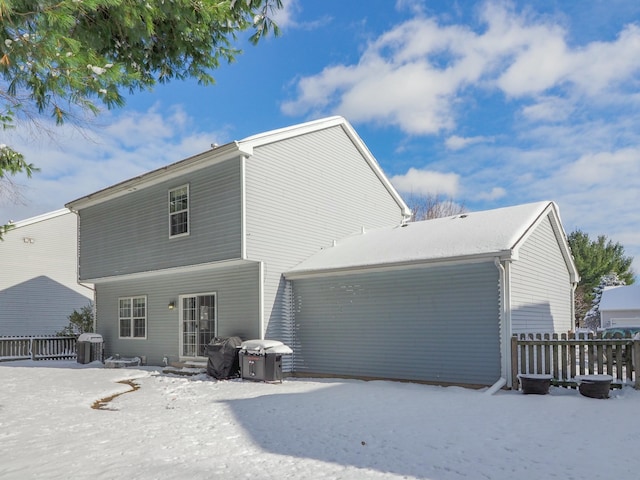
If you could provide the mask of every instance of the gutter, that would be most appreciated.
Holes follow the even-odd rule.
[[[349,265],[336,267],[300,270],[292,270],[282,273],[287,280],[294,280],[308,278],[348,275],[359,273],[368,272],[399,270],[404,270],[414,268],[424,268],[432,266],[451,265],[486,262],[491,261],[495,259],[507,261],[512,260],[513,250],[505,250],[496,252],[462,256],[398,261],[386,263],[371,264]]]
[[[73,211],[92,206],[127,194],[134,191],[152,186],[181,176],[200,169],[206,166],[232,159],[242,155],[251,156],[253,151],[242,147],[238,142],[233,142],[212,149],[126,180],[67,203],[65,207]]]

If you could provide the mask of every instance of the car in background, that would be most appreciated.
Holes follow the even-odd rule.
[[[632,339],[635,335],[640,333],[640,326],[616,326],[614,327],[609,327],[601,330],[603,340],[604,339],[620,339],[627,338]],[[624,364],[627,360],[627,348],[623,346],[622,353],[622,358]],[[605,362],[606,360],[606,354],[605,356]]]
[[[635,334],[640,333],[640,326],[615,326],[613,327],[609,327],[601,330],[602,334],[602,338],[624,338],[629,337],[634,338]]]

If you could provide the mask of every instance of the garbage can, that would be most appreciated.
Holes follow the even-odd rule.
[[[244,379],[267,382],[282,382],[282,356],[288,354],[293,354],[291,348],[278,341],[270,340],[250,340],[242,343],[239,355],[240,355],[241,377]]]
[[[77,363],[86,364],[96,360],[101,361],[103,360],[103,338],[100,334],[92,333],[83,333],[78,338],[76,346],[77,352]]]
[[[215,337],[207,347],[207,354],[208,358],[207,365],[207,374],[217,379],[225,379],[237,377],[240,369],[239,364],[239,351],[241,347],[242,341],[240,337]]]

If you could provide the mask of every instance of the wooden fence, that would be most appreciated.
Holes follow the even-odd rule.
[[[66,360],[75,359],[77,356],[76,345],[78,339],[74,336],[29,336],[19,337],[0,337],[0,361],[18,360],[22,359],[41,360],[48,360],[55,359]]]
[[[600,334],[578,335],[570,334],[522,334],[513,336],[511,345],[512,383],[514,389],[519,388],[518,374],[549,374],[553,376],[552,384],[563,386],[576,386],[578,377],[582,375],[607,374],[613,377],[612,385],[617,386],[628,384],[640,390],[640,376],[636,375],[635,366],[640,365],[640,339],[618,337],[603,339]]]

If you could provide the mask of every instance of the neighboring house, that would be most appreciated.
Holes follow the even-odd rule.
[[[150,365],[203,359],[210,341],[217,336],[239,336],[245,339],[269,337],[293,343],[294,326],[290,292],[282,274],[336,238],[342,238],[360,230],[398,224],[411,213],[351,126],[339,116],[261,134],[224,145],[68,203],[67,207],[77,212],[80,220],[79,280],[96,284],[97,332],[104,336],[106,355],[144,356]]]
[[[66,204],[80,217],[80,280],[96,284],[97,331],[103,335],[107,355],[144,356],[151,365],[206,359],[206,346],[216,335],[279,339],[294,348],[293,358],[286,368],[294,373],[420,380],[440,383],[491,384],[501,376],[510,379],[510,334],[525,331],[565,332],[572,328],[573,289],[578,280],[555,204],[548,202],[407,224],[410,212],[352,127],[339,116],[248,137],[137,177]]]
[[[573,294],[578,278],[555,203],[542,202],[382,228],[340,240],[332,247],[324,249],[285,273],[287,280],[292,282],[295,316],[294,370],[299,373],[316,373],[432,381],[440,383],[492,384],[500,378],[510,379],[511,360],[510,339],[513,333],[536,332],[567,332],[573,328]]]
[[[600,317],[600,326],[604,328],[618,326],[640,326],[640,283],[627,286],[620,286],[605,288],[602,293],[599,305]]]
[[[89,304],[93,298],[92,285],[79,285],[77,271],[77,217],[67,209],[63,209],[14,223],[12,228],[7,231],[0,242],[0,256],[2,267],[0,271],[0,336],[53,335],[69,324],[69,314]]]

